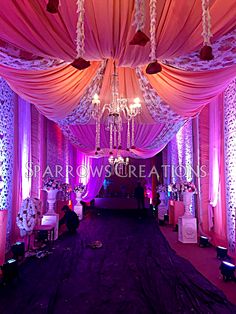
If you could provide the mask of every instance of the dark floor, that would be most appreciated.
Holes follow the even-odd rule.
[[[52,255],[39,259],[31,257],[20,267],[20,279],[6,287],[0,286],[0,314],[48,313],[113,314],[120,313],[124,314],[161,313],[220,313],[236,313],[236,308],[227,301],[222,293],[194,269],[189,262],[175,254],[166,241],[152,216],[140,219],[135,211],[104,211],[98,212],[94,210],[86,213],[86,218],[82,221],[77,235],[65,235],[56,242]],[[90,249],[86,244],[96,240],[102,241],[104,247],[97,249]]]

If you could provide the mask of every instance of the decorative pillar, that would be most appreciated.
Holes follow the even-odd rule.
[[[14,107],[16,99],[16,95],[10,88],[4,79],[0,77],[0,201],[0,210],[8,210],[8,219],[4,218],[1,222],[5,225],[1,225],[0,232],[0,243],[4,244],[6,240],[8,249],[10,246],[10,237],[12,229],[12,191],[14,156]],[[4,245],[3,252],[5,252],[5,245]]]
[[[236,152],[236,79],[234,79],[229,85],[225,92],[224,101],[224,116],[225,122],[224,126],[225,136],[225,160],[226,194],[227,220],[227,234],[228,240],[229,250],[232,254],[236,254],[235,240],[236,242],[236,222],[235,218],[236,212]]]
[[[178,239],[180,242],[187,243],[197,243],[197,220],[192,214],[190,210],[194,193],[192,192],[183,192],[183,197],[184,207],[185,211],[183,216],[178,218]]]
[[[75,206],[74,207],[74,211],[78,216],[79,220],[82,220],[83,218],[83,207],[80,202],[82,201],[82,194],[84,193],[80,192],[76,192],[76,200],[77,202]]]

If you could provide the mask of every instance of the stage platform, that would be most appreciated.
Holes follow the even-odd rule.
[[[95,202],[94,206],[97,208],[110,209],[137,209],[137,202],[135,198],[124,198],[120,197],[114,198],[95,198]],[[150,204],[150,200],[149,198],[145,198],[145,208],[149,208]]]

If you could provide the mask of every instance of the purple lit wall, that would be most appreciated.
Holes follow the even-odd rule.
[[[236,212],[236,78],[228,87],[225,92],[225,96],[224,100],[225,106],[225,153],[225,161],[226,183],[226,193],[227,215],[227,229],[229,248],[232,254],[236,252],[236,247],[235,243],[236,237],[236,222],[235,218]]]

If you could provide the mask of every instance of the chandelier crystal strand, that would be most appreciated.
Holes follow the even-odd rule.
[[[110,131],[110,154],[112,154],[112,150],[113,140],[113,125],[111,122],[109,127]]]
[[[202,25],[203,29],[202,33],[204,44],[209,46],[211,45],[210,38],[212,36],[211,31],[211,19],[209,9],[209,0],[202,0]]]
[[[149,56],[151,60],[152,61],[156,61],[156,19],[157,13],[156,15],[157,9],[157,1],[155,0],[150,0],[150,33],[151,51]]]
[[[145,15],[144,13],[145,9],[145,5],[144,0],[135,0],[135,10],[134,19],[132,25],[132,26],[136,26],[136,31],[145,29],[144,28],[145,22]]]
[[[114,149],[118,148],[117,147],[117,129],[115,126],[114,131]]]
[[[84,50],[85,52],[84,43],[85,39],[84,28],[84,0],[77,0],[77,10],[78,16],[76,33],[77,37],[76,38],[76,44],[77,58],[84,56]]]
[[[99,119],[97,120],[96,121],[96,151],[100,150],[100,119]]]
[[[134,144],[135,140],[134,142],[135,136],[134,138],[135,133],[134,135],[135,131],[134,133],[135,129],[134,131],[134,118],[132,115],[131,122],[131,148],[135,149],[133,148],[135,148]]]
[[[130,119],[128,119],[127,126],[127,150],[131,149],[130,148]]]
[[[119,123],[118,128],[118,148],[121,149],[121,129],[122,127]]]

